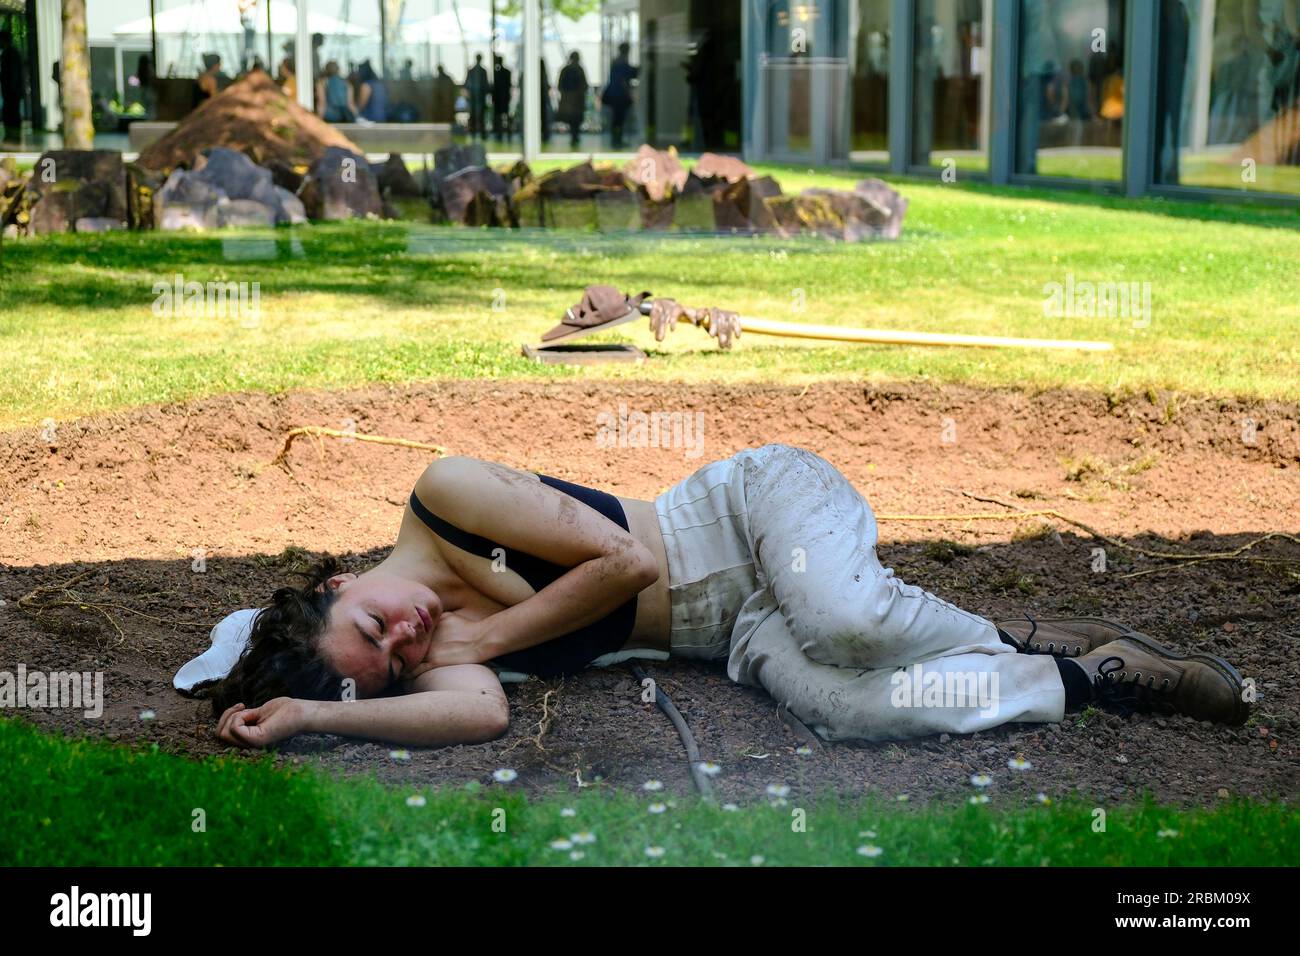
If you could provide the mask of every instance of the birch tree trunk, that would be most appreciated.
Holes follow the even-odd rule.
[[[61,0],[62,20],[62,60],[60,64],[60,84],[64,148],[79,150],[92,149],[94,134],[88,60],[86,8],[86,0]]]

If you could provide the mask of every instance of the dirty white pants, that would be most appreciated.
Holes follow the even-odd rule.
[[[761,687],[826,739],[900,740],[944,732],[969,733],[1014,721],[1053,722],[1061,720],[1065,695],[1054,659],[1047,655],[1023,655],[1001,642],[992,623],[893,577],[876,557],[877,525],[868,503],[830,463],[804,448],[771,443],[704,466],[660,495],[655,503],[669,561],[672,656],[726,660],[729,677],[738,682]]]

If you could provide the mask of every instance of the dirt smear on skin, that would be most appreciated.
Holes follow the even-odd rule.
[[[826,457],[862,491],[878,514],[1001,511],[961,493],[1065,513],[1129,545],[1155,550],[1222,551],[1270,531],[1300,532],[1300,406],[1154,395],[1120,399],[1099,394],[845,383],[798,387],[588,382],[456,382],[346,391],[224,396],[0,434],[0,669],[104,671],[106,704],[99,720],[68,710],[25,710],[20,716],[42,727],[205,755],[220,750],[206,704],[176,695],[170,680],[182,663],[208,646],[210,626],[235,607],[259,606],[307,553],[338,552],[360,571],[391,548],[407,496],[428,453],[353,441],[299,439],[287,457],[291,473],[271,464],[291,427],[311,425],[407,438],[647,500],[709,461],[771,441],[802,445]],[[1180,718],[1086,713],[1053,725],[1009,725],[977,735],[892,744],[829,744],[806,752],[765,693],[730,683],[721,666],[672,661],[644,665],[685,714],[705,758],[722,766],[715,785],[722,800],[762,800],[767,784],[787,784],[793,797],[815,792],[906,794],[913,803],[965,797],[971,773],[990,773],[995,804],[1077,794],[1103,804],[1136,799],[1144,792],[1179,804],[1208,805],[1228,795],[1290,799],[1296,790],[1300,727],[1300,581],[1293,565],[1207,562],[1127,579],[1123,574],[1168,567],[1060,523],[1017,521],[881,522],[881,556],[897,575],[988,617],[1106,613],[1177,647],[1221,653],[1258,684],[1259,702],[1249,725],[1231,729]],[[669,793],[691,790],[684,752],[672,728],[626,669],[511,687],[511,730],[491,744],[411,751],[410,760],[393,760],[389,746],[323,736],[301,737],[281,747],[279,759],[410,783],[490,782],[493,770],[509,766],[528,790],[624,787],[659,778]],[[597,440],[598,414],[618,416],[621,403],[631,412],[704,414],[702,455],[687,447],[626,447]],[[1251,555],[1300,560],[1300,546],[1270,541]],[[1007,769],[1018,754],[1033,765],[1027,772]],[[1106,570],[1097,570],[1096,547],[1106,547]]]

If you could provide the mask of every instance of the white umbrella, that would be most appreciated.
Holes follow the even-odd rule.
[[[219,4],[197,0],[196,2],[159,12],[153,20],[153,27],[158,35],[242,35],[243,29],[236,4],[232,2]],[[371,31],[364,27],[349,24],[323,13],[309,9],[307,17],[309,31],[330,37],[343,35],[357,37],[370,35]],[[270,0],[272,34],[293,35],[297,33],[297,7],[288,0]],[[115,36],[148,36],[151,32],[151,19],[146,16],[123,24],[113,31]],[[253,17],[253,25],[260,32],[266,29],[266,9],[259,1]]]

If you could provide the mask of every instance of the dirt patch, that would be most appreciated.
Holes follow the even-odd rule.
[[[774,440],[812,448],[845,472],[880,514],[1000,511],[966,494],[1065,513],[1130,546],[1202,552],[1232,549],[1268,531],[1300,532],[1300,406],[1148,396],[1120,400],[1092,394],[899,385],[697,386],[570,382],[454,382],[356,391],[227,396],[0,434],[0,635],[0,669],[104,670],[106,711],[98,721],[63,711],[27,711],[23,717],[43,727],[156,743],[168,750],[197,754],[218,750],[205,704],[178,697],[169,683],[177,667],[208,645],[208,628],[231,608],[261,604],[304,550],[340,553],[362,568],[390,548],[410,486],[428,458],[421,452],[354,442],[298,440],[288,457],[292,474],[271,465],[287,429],[304,424],[439,443],[454,453],[499,460],[635,497],[650,498],[707,461]],[[1096,571],[1098,541],[1065,525],[1025,521],[881,522],[882,558],[898,575],[984,615],[1107,613],[1176,646],[1224,654],[1261,688],[1255,716],[1246,728],[1224,728],[1180,718],[1072,716],[1060,725],[1009,725],[984,734],[902,744],[828,745],[806,755],[763,693],[731,684],[720,667],[680,662],[647,665],[689,720],[705,757],[723,765],[717,784],[722,799],[759,800],[767,783],[787,783],[795,796],[820,789],[909,795],[914,802],[966,794],[970,773],[991,772],[995,799],[1022,801],[1077,792],[1100,802],[1134,799],[1144,791],[1181,804],[1208,804],[1226,794],[1291,798],[1298,778],[1300,583],[1292,565],[1209,562],[1128,579],[1123,574],[1165,568],[1165,563],[1106,544],[1106,571]],[[512,688],[512,726],[503,740],[480,746],[413,751],[410,761],[393,761],[389,747],[316,736],[285,746],[281,758],[412,782],[486,780],[496,767],[513,766],[528,789],[571,788],[596,781],[629,788],[656,777],[672,792],[690,790],[683,754],[672,728],[625,671],[618,669]],[[631,412],[703,413],[703,445],[625,449],[596,441],[598,412],[619,413],[620,402]],[[1300,547],[1273,541],[1250,552],[1257,557],[1300,559]],[[42,614],[20,610],[16,600],[38,588]],[[1034,770],[1013,774],[1006,760],[1020,753]],[[534,741],[548,689],[549,730]]]

